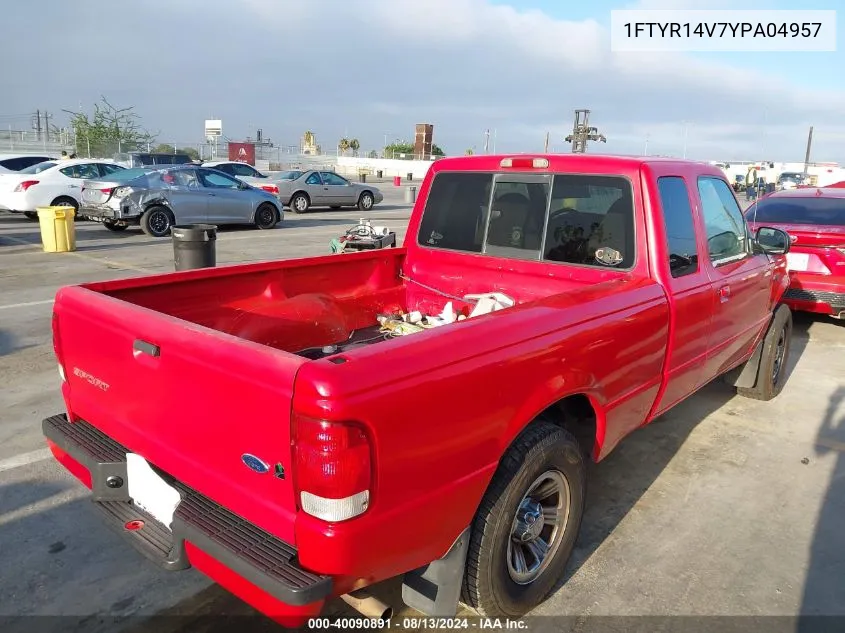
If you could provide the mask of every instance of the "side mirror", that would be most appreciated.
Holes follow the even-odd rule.
[[[791,242],[790,237],[785,231],[770,227],[759,227],[755,234],[755,243],[763,253],[776,255],[789,253]]]

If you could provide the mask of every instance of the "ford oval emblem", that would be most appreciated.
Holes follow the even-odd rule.
[[[254,471],[261,474],[269,472],[270,466],[259,458],[251,454],[243,454],[241,457],[242,462],[249,468]]]

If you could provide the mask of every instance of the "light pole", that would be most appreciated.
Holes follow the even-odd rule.
[[[683,121],[684,127],[684,133],[683,154],[683,158],[686,159],[687,153],[688,130],[689,125],[689,121]]]

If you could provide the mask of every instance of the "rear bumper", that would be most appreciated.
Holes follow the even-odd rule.
[[[126,449],[83,420],[70,424],[65,414],[43,419],[42,428],[56,458],[91,489],[93,501],[107,523],[125,537],[139,552],[165,569],[176,571],[191,567],[193,557],[201,570],[219,569],[221,574],[208,573],[216,580],[245,599],[253,587],[268,597],[295,608],[313,605],[319,608],[332,591],[332,578],[301,569],[295,548],[220,506],[198,492],[160,472],[179,492],[182,499],[175,513],[171,531],[132,503],[129,498],[126,465]],[[115,488],[107,486],[106,479],[119,477],[123,484]],[[141,529],[128,530],[127,523],[140,520],[145,524]]]
[[[783,300],[792,310],[837,315],[845,311],[845,278],[792,273],[792,282],[785,294]],[[816,280],[812,277],[821,277]]]

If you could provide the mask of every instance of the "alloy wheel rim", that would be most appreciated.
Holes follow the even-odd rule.
[[[571,496],[569,482],[563,474],[556,470],[548,470],[535,479],[519,503],[512,524],[507,547],[507,564],[509,576],[518,585],[528,585],[535,581],[549,566],[561,544],[568,522],[571,506]]]

